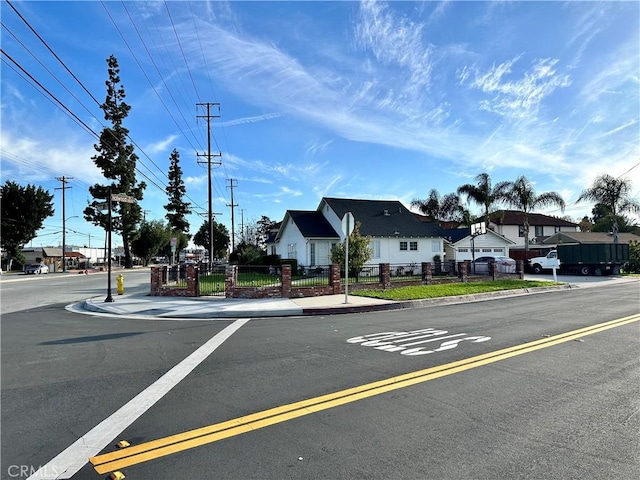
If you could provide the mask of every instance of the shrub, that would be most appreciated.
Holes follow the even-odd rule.
[[[631,240],[629,246],[629,261],[624,267],[625,272],[630,273],[640,273],[640,242]]]

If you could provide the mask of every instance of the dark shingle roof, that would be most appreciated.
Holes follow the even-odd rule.
[[[519,211],[509,210],[501,210],[490,215],[490,220],[497,225],[524,225],[524,213]],[[528,213],[528,220],[530,226],[556,226],[577,227],[577,224],[556,217],[534,213]]]
[[[333,228],[322,214],[321,212],[315,211],[288,210],[287,212],[288,216],[292,219],[304,237],[309,238],[339,238],[338,234]]]
[[[400,202],[396,200],[367,200],[332,198],[324,197],[318,208],[320,213],[325,203],[341,218],[348,212],[352,213],[356,221],[361,223],[360,233],[365,236],[375,236],[382,237],[399,235],[405,237],[441,237],[441,228],[436,224],[422,222]]]
[[[442,236],[444,238],[452,243],[455,243],[466,237],[467,237],[471,234],[470,228],[460,228],[458,229],[447,229],[442,231]]]

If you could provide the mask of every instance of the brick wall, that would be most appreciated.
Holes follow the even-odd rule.
[[[199,270],[196,265],[186,265],[186,286],[176,286],[168,282],[168,267],[165,265],[161,266],[155,266],[151,267],[151,275],[150,296],[195,297],[199,297]]]

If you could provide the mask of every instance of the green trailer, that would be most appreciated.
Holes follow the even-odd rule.
[[[560,273],[578,273],[584,275],[601,275],[618,274],[622,266],[629,261],[629,245],[622,243],[579,243],[574,244],[561,244],[557,245],[557,256],[560,261]]]

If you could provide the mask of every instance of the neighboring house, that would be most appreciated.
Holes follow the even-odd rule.
[[[530,245],[541,244],[549,237],[561,232],[575,232],[579,231],[579,225],[556,217],[533,213],[529,213],[528,216]],[[514,242],[514,248],[524,248],[525,244],[524,231],[524,213],[519,211],[509,210],[503,210],[494,213],[490,217],[488,228]]]
[[[562,232],[545,239],[544,244],[552,246],[565,243],[612,243],[613,239],[612,234],[604,232]],[[618,233],[618,243],[627,244],[632,240],[640,242],[640,236],[630,233]]]
[[[25,257],[25,265],[40,263],[43,263],[48,266],[51,272],[55,272],[62,271],[62,248],[50,247],[44,247],[40,248],[26,248],[21,251]],[[77,268],[81,263],[84,264],[86,257],[81,252],[71,251],[65,251],[65,259],[67,263],[67,268]]]
[[[323,198],[315,211],[290,210],[286,212],[277,234],[268,247],[268,253],[274,252],[282,258],[294,258],[301,265],[309,267],[331,264],[330,255],[331,248],[345,239],[342,229],[342,220],[347,212],[352,212],[356,223],[360,223],[360,233],[371,238],[370,247],[373,253],[369,264],[387,263],[396,264],[431,262],[435,255],[444,256],[444,245],[440,227],[433,223],[423,223],[399,201],[343,199],[336,198]]]
[[[443,235],[446,241],[445,246],[445,256],[444,260],[454,260],[458,262],[467,260],[471,260],[485,256],[510,256],[509,251],[514,242],[503,236],[491,230],[487,230],[486,234],[478,235],[472,239],[471,234],[471,230],[468,228],[449,229],[443,231]]]

